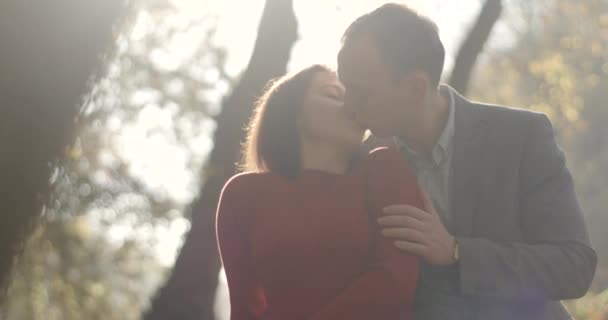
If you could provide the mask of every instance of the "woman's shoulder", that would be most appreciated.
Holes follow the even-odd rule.
[[[259,201],[271,197],[279,190],[285,188],[285,180],[276,174],[271,172],[243,172],[234,175],[226,182],[222,190],[222,198],[237,198],[244,199],[248,201]]]
[[[226,230],[235,226],[242,228],[248,228],[248,224],[252,222],[251,218],[255,215],[257,204],[260,198],[258,190],[265,179],[265,174],[252,172],[243,172],[235,175],[228,179],[221,190],[217,210],[217,224],[218,232],[227,232]]]
[[[383,147],[371,151],[368,156],[367,175],[367,179],[370,201],[377,208],[381,208],[387,205],[398,203],[415,204],[420,203],[420,192],[417,180],[404,157],[396,149],[388,147]]]
[[[254,211],[261,206],[265,207],[269,204],[274,203],[276,196],[285,186],[277,176],[278,175],[268,172],[243,172],[232,176],[225,184],[221,192],[219,199],[219,207],[246,208],[245,212],[250,212]]]
[[[378,165],[382,166],[391,165],[402,165],[406,164],[406,162],[396,149],[391,147],[380,147],[374,149],[368,153],[366,160],[369,164],[374,166]]]
[[[234,175],[226,182],[223,188],[223,193],[229,192],[232,193],[237,193],[248,192],[252,190],[258,190],[265,187],[269,185],[271,178],[271,174],[266,172],[243,172]]]
[[[392,147],[381,147],[370,151],[365,161],[365,168],[368,174],[372,176],[400,176],[409,178],[413,176],[411,169],[407,161],[399,152],[399,151]]]

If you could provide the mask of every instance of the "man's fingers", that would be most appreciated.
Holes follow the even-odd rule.
[[[424,211],[431,214],[436,215],[436,211],[433,204],[431,199],[429,195],[426,191],[422,190],[421,191],[422,199],[423,203]]]
[[[383,236],[409,242],[424,243],[427,241],[423,233],[417,230],[406,228],[384,228],[381,232]]]
[[[392,215],[388,216],[384,216],[377,219],[379,225],[383,227],[405,227],[423,231],[425,230],[425,225],[422,221],[410,216],[406,215]]]
[[[426,221],[433,216],[432,215],[416,207],[409,205],[393,205],[385,207],[382,211],[385,216],[396,215],[405,216],[409,216],[418,220],[422,221]]]
[[[426,220],[430,215],[426,212],[414,206],[402,204],[397,205],[393,205],[387,206],[382,209],[382,214],[387,215],[406,215],[411,216],[419,220]]]
[[[401,215],[408,211],[413,206],[401,204],[397,204],[395,205],[391,205],[387,206],[382,209],[382,213],[386,215]]]
[[[402,250],[418,256],[422,256],[425,254],[426,250],[426,246],[422,245],[422,244],[404,241],[395,241],[394,244],[396,247]]]

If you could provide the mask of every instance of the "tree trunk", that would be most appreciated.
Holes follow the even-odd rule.
[[[461,94],[466,95],[469,85],[472,72],[478,57],[482,51],[496,22],[500,16],[502,9],[502,0],[486,0],[474,25],[461,45],[455,60],[454,66],[448,83]]]
[[[2,218],[0,225],[0,301],[2,301],[16,255],[22,248],[25,240],[40,216],[48,197],[51,177],[64,153],[65,148],[72,143],[78,115],[81,109],[85,95],[90,88],[92,76],[102,69],[104,54],[114,47],[115,27],[127,9],[123,0],[86,1],[76,0],[58,0],[54,1],[38,0],[2,0],[0,5],[0,211]]]
[[[297,39],[297,23],[293,8],[293,0],[267,0],[260,23],[254,49],[248,65],[239,82],[228,97],[224,100],[222,110],[217,119],[217,129],[214,140],[214,147],[204,170],[204,183],[198,199],[192,204],[192,227],[186,238],[167,283],[160,290],[144,318],[148,320],[172,319],[177,320],[214,320],[213,309],[220,265],[215,235],[215,217],[216,207],[221,189],[225,183],[235,172],[235,163],[239,160],[241,145],[244,135],[243,129],[248,121],[255,101],[269,80],[284,74],[291,54],[291,50]]]

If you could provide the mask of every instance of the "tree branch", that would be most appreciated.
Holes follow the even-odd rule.
[[[178,257],[170,278],[154,300],[150,310],[145,317],[146,320],[168,319],[183,320],[214,320],[213,308],[220,264],[215,235],[215,213],[220,191],[225,183],[235,172],[235,164],[238,160],[244,133],[243,129],[248,121],[255,101],[269,80],[284,74],[291,54],[291,50],[297,39],[297,21],[294,13],[292,0],[267,0],[262,16],[254,49],[246,70],[230,95],[224,100],[222,111],[218,116],[214,147],[204,171],[204,184],[197,199],[192,206],[192,226]]]
[[[466,94],[469,86],[470,80],[474,66],[488,39],[490,34],[502,11],[502,0],[486,0],[475,23],[469,32],[467,36],[461,45],[455,60],[454,66],[449,80],[449,84],[460,93]]]
[[[15,255],[22,250],[24,242],[39,219],[48,198],[52,173],[64,156],[65,147],[73,143],[77,117],[81,110],[83,97],[89,92],[93,80],[102,75],[107,56],[115,49],[116,29],[122,26],[130,12],[130,7],[124,0],[96,1],[60,0],[50,2],[41,0],[35,1],[5,0],[0,3],[0,46],[2,50],[0,57],[0,132],[0,210],[3,220],[0,226],[0,302],[7,286]]]

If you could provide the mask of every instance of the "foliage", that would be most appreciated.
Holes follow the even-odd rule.
[[[144,318],[148,320],[175,318],[184,319],[215,319],[214,305],[216,300],[219,274],[221,265],[216,244],[215,227],[216,208],[221,189],[229,178],[237,171],[235,165],[240,157],[241,142],[244,138],[244,130],[256,100],[269,80],[285,74],[291,55],[292,49],[298,38],[298,25],[293,6],[293,1],[279,0],[266,0],[257,31],[255,43],[247,66],[232,90],[222,102],[221,111],[216,118],[217,128],[213,135],[214,147],[204,167],[205,176],[201,188],[200,195],[192,205],[192,226],[179,253],[170,277],[163,287],[158,292]]]
[[[0,211],[4,220],[0,227],[0,301],[4,300],[5,288],[9,279],[16,255],[20,253],[26,239],[38,222],[49,193],[49,180],[65,146],[72,142],[75,129],[74,119],[82,108],[81,98],[90,90],[92,80],[96,79],[103,69],[107,55],[111,53],[114,46],[114,28],[122,26],[129,5],[127,1],[119,0],[94,1],[57,0],[52,2],[37,0],[29,1],[7,0],[0,2],[0,44],[2,51],[0,58],[0,146],[2,152],[0,159]]]
[[[580,301],[570,302],[566,304],[579,319],[599,319],[607,313],[606,295],[608,291],[608,237],[604,231],[608,220],[605,211],[608,206],[608,199],[604,196],[608,190],[608,111],[606,104],[608,98],[608,0],[575,1],[555,0],[538,7],[524,3],[515,10],[511,7],[511,14],[517,13],[525,21],[524,28],[514,29],[515,45],[487,52],[483,63],[478,66],[474,85],[474,96],[483,100],[501,103],[512,106],[528,108],[548,114],[552,121],[574,177],[581,204],[585,213],[593,243],[599,258],[599,264],[594,283],[593,290],[600,293],[592,293]]]
[[[589,293],[582,299],[565,302],[567,308],[574,319],[602,320],[606,320],[608,317],[607,310],[608,312],[608,289],[600,293]]]
[[[53,175],[53,193],[43,218],[45,224],[37,229],[18,265],[3,319],[136,319],[147,306],[148,300],[167,272],[156,251],[160,244],[157,234],[179,219],[198,191],[200,170],[213,146],[212,138],[222,98],[235,84],[225,70],[226,52],[214,44],[215,16],[179,11],[174,2],[167,0],[144,1],[132,28],[118,36],[118,51],[105,78],[97,82],[78,119],[77,141],[63,153],[64,159]],[[567,155],[601,263],[596,279],[595,290],[582,300],[567,302],[568,307],[578,319],[602,319],[607,308],[608,268],[608,239],[602,228],[608,221],[604,211],[608,204],[605,194],[608,189],[608,111],[605,107],[608,95],[608,0],[572,1],[571,0],[531,1],[504,1],[507,15],[498,23],[510,27],[513,45],[493,46],[479,60],[471,87],[473,96],[484,100],[546,112],[551,117]],[[177,166],[191,178],[176,179],[183,182],[182,192],[172,192],[161,174],[159,179],[147,160],[153,160],[161,166]],[[143,145],[129,144],[129,137],[135,134],[149,139],[135,139]],[[134,155],[147,161],[130,161]]]
[[[66,221],[48,223],[43,227],[39,228],[27,246],[25,255],[21,258],[13,285],[10,290],[6,319],[47,319],[51,320],[110,319],[134,319],[147,300],[146,292],[150,290],[150,284],[158,282],[157,278],[162,272],[157,260],[133,241],[126,241],[122,243],[113,243],[92,229],[91,225],[83,215]]]
[[[171,252],[159,252],[159,234],[165,233],[177,222],[183,225],[182,211],[194,197],[198,188],[198,171],[212,145],[213,121],[221,95],[232,85],[224,70],[225,52],[213,45],[214,17],[203,13],[185,16],[171,1],[142,2],[132,29],[126,29],[118,36],[116,57],[110,63],[106,76],[96,83],[77,119],[77,137],[74,144],[65,149],[62,162],[53,173],[51,199],[46,207],[42,225],[28,243],[24,256],[20,259],[5,308],[5,319],[135,319],[140,316],[154,290],[166,273],[159,259],[171,262]],[[164,165],[178,167],[171,172],[184,172],[180,177],[168,177],[153,171]],[[166,184],[173,180],[181,184],[176,193]],[[143,159],[138,162],[130,161],[136,153]],[[185,228],[177,228],[183,234]]]

